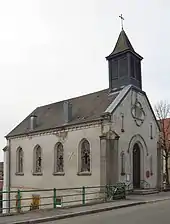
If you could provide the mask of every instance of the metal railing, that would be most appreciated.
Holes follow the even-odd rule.
[[[150,189],[151,187],[149,183],[145,180],[141,180],[140,183],[140,189]],[[126,187],[126,193],[129,194],[133,193],[134,191],[133,182],[131,182],[127,184]]]
[[[115,185],[98,186],[86,187],[84,186],[76,188],[50,189],[25,190],[21,189],[8,191],[0,191],[0,195],[2,195],[2,199],[0,201],[2,204],[6,204],[2,209],[2,211],[6,210],[5,213],[20,213],[38,209],[55,209],[59,207],[82,206],[93,203],[97,203],[106,202],[111,200],[122,199],[126,199],[126,187],[124,183],[119,183]],[[6,198],[10,193],[10,199]]]
[[[146,189],[150,189],[150,185],[147,181],[143,180],[141,180],[140,183],[141,188]]]
[[[126,185],[126,190],[127,194],[129,194],[133,192],[134,191],[133,186],[133,182],[131,182]]]

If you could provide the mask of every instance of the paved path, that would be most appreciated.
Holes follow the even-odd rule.
[[[105,223],[110,224],[116,223],[114,224],[125,224],[123,223],[130,224],[152,224],[150,223],[157,224],[169,224],[170,222],[170,199],[169,201],[165,201],[157,203],[137,206],[125,208],[122,209],[99,213],[90,215],[82,216],[80,221],[80,217],[76,217],[68,219],[59,220],[51,222],[45,222],[45,224],[80,224],[78,223],[85,224],[101,224]]]
[[[41,210],[18,215],[10,216],[0,217],[0,224],[8,224],[6,223],[14,224],[23,223],[21,224],[32,223],[36,223],[35,221],[33,222],[28,222],[26,221],[37,220],[42,221],[50,221],[49,219],[50,217],[51,221],[62,217],[62,218],[68,216],[73,216],[76,212],[76,215],[81,215],[88,212],[88,214],[92,211],[94,212],[110,210],[121,207],[136,205],[136,204],[141,203],[139,204],[149,201],[151,202],[157,200],[170,200],[170,192],[163,192],[158,194],[145,196],[129,196],[128,195],[127,200],[123,200],[106,203],[99,204],[74,208],[64,209],[59,208],[54,210],[45,211]]]

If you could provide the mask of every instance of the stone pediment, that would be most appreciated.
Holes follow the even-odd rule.
[[[119,136],[115,131],[111,130],[108,131],[102,134],[103,135],[99,137],[103,137],[107,139],[118,139],[119,137]]]

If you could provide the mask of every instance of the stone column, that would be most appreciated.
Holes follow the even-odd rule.
[[[119,163],[120,159],[119,154],[119,138],[116,137],[113,141],[114,141],[113,144],[114,145],[113,148],[113,162],[114,160],[113,165],[113,175],[112,173],[113,177],[113,184],[116,184],[119,180]]]
[[[112,185],[117,183],[115,182],[118,182],[119,178],[119,174],[118,172],[119,170],[118,165],[119,167],[118,146],[118,142],[119,142],[118,138],[113,139],[109,139],[104,135],[102,136],[100,136],[100,185],[102,186],[106,186],[104,185],[108,184]]]
[[[103,136],[100,136],[100,184],[101,186],[105,186],[108,182],[107,173],[107,162],[108,164],[107,157],[107,139],[105,135],[101,135]]]
[[[4,170],[3,185],[3,191],[8,191],[9,189],[9,147],[7,146],[3,149],[4,153]],[[9,211],[9,201],[3,201],[3,213],[8,213]],[[7,193],[3,193],[3,197],[2,195],[3,200],[9,200],[9,194]]]

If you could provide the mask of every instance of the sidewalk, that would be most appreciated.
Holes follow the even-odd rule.
[[[131,196],[127,196],[126,200],[115,201],[111,202],[98,204],[87,206],[72,208],[66,208],[64,209],[60,208],[49,210],[41,210],[18,215],[6,216],[0,217],[0,224],[20,224],[37,223],[41,223],[54,220],[67,218],[88,214],[111,210],[120,208],[133,206],[148,203],[152,203],[160,201],[169,200],[170,200],[170,192],[160,192],[162,193],[152,195],[138,196],[139,195]]]

